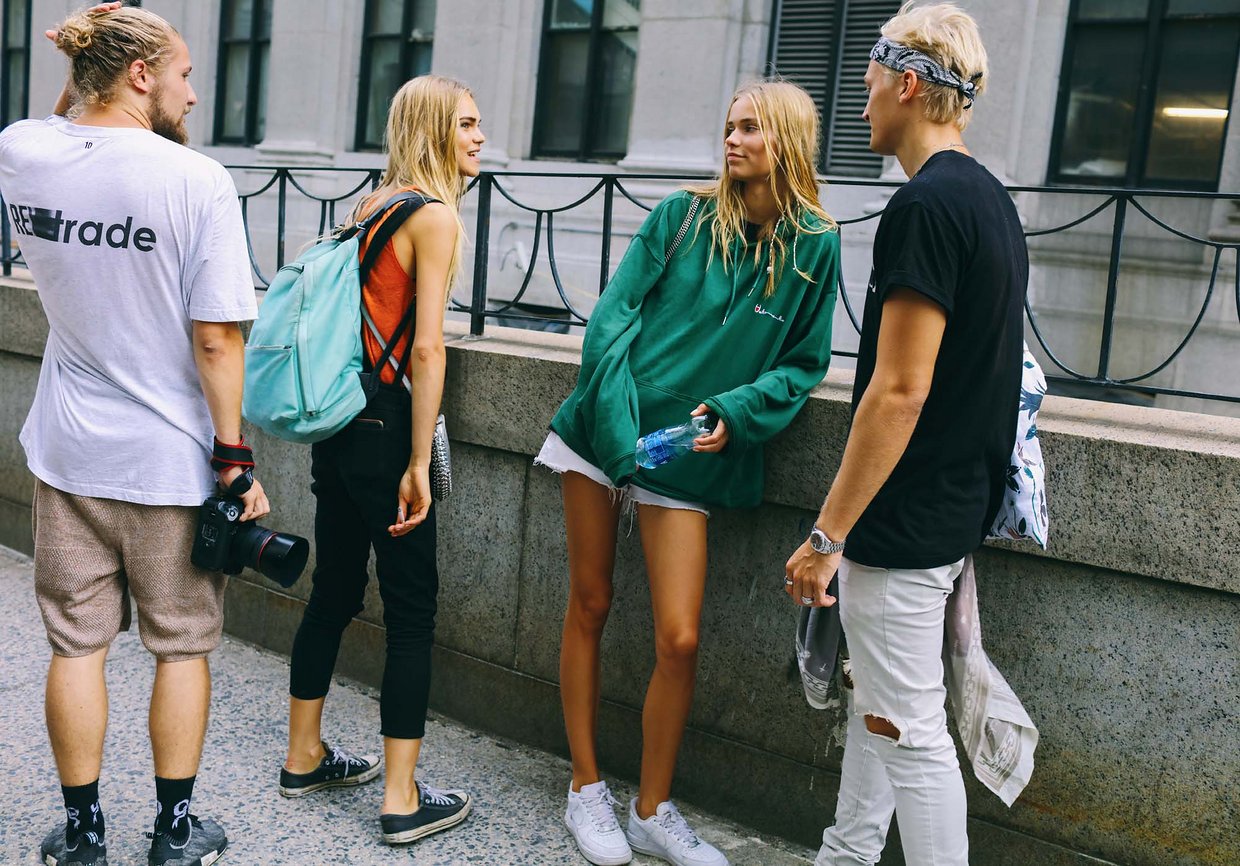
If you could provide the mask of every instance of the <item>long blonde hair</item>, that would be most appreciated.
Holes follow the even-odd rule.
[[[413,187],[440,201],[451,209],[461,227],[450,261],[449,272],[449,288],[460,268],[464,228],[459,216],[459,201],[466,183],[459,170],[457,152],[457,128],[461,98],[472,93],[463,83],[447,77],[428,74],[411,79],[398,89],[390,104],[385,133],[385,150],[389,158],[378,189],[360,200],[350,217],[355,220],[368,211],[385,190]]]
[[[71,82],[83,105],[106,105],[110,103],[133,61],[142,60],[153,73],[159,73],[172,54],[177,32],[167,21],[150,11],[138,8],[125,7],[114,11],[81,11],[69,17],[57,28],[55,46],[70,58]]]
[[[769,241],[770,260],[764,294],[767,298],[774,293],[788,257],[787,231],[779,230],[782,225],[791,226],[793,253],[792,266],[803,279],[813,283],[812,277],[798,266],[795,257],[796,238],[800,233],[819,234],[836,230],[836,224],[819,203],[816,171],[819,143],[819,113],[810,95],[799,86],[778,78],[769,78],[740,86],[733,95],[729,108],[745,96],[751,100],[760,133],[772,163],[772,171],[767,180],[780,215],[764,231],[760,239]],[[711,218],[711,256],[719,254],[726,269],[735,265],[735,246],[744,239],[746,214],[743,198],[745,183],[731,179],[725,163],[717,182],[689,189],[714,207],[705,209],[703,216]],[[754,245],[755,267],[761,263],[761,243]]]

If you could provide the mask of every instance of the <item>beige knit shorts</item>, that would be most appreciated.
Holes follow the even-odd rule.
[[[160,661],[180,661],[202,657],[219,646],[227,575],[195,568],[189,560],[197,524],[197,508],[182,506],[153,506],[65,493],[36,479],[33,513],[36,595],[53,654],[66,657],[84,657],[108,646],[118,633],[131,625],[130,594],[137,605],[141,641]]]

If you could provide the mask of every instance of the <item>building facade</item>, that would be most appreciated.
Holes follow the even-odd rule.
[[[344,195],[361,177],[322,169],[382,167],[382,125],[387,99],[403,79],[430,69],[469,83],[485,117],[484,167],[499,172],[536,172],[579,177],[504,176],[490,209],[488,298],[520,301],[533,309],[561,307],[586,315],[599,291],[601,196],[547,218],[595,186],[588,174],[621,173],[625,191],[647,205],[684,182],[648,178],[648,174],[711,175],[720,165],[723,118],[736,85],[774,70],[805,85],[823,110],[824,204],[844,225],[845,285],[858,313],[869,270],[874,219],[850,222],[881,209],[890,189],[856,183],[903,179],[893,161],[869,153],[861,78],[880,25],[900,6],[895,0],[203,0],[145,0],[143,5],[175,22],[192,50],[199,104],[188,120],[193,145],[230,166],[253,166],[235,173],[243,194],[263,188],[275,166],[296,167],[304,191],[327,199]],[[1231,362],[1238,336],[1233,243],[1240,239],[1240,212],[1230,200],[1151,195],[1106,206],[1111,194],[1064,193],[1076,188],[1178,190],[1202,194],[1240,190],[1240,127],[1230,122],[1240,46],[1240,0],[958,0],[979,22],[990,56],[990,77],[965,138],[976,157],[1009,185],[1059,190],[1017,192],[1018,205],[1030,231],[1067,225],[1102,206],[1100,213],[1065,231],[1033,238],[1032,312],[1056,359],[1079,373],[1120,379],[1151,371],[1193,330],[1187,349],[1148,382],[1189,391],[1236,393]],[[42,41],[41,31],[81,4],[64,0],[4,0],[3,120],[43,113],[64,80],[64,61]],[[298,193],[279,211],[270,193],[253,198],[247,211],[259,267],[269,277],[278,225],[285,225],[290,252],[341,214]],[[644,211],[617,194],[609,262],[613,268]],[[1184,397],[1157,397],[1158,405],[1229,412],[1229,407]],[[845,349],[856,342],[846,305],[840,305],[836,342]],[[1110,254],[1117,237],[1124,255],[1114,266]],[[466,223],[475,218],[472,196],[466,200]],[[554,241],[556,268],[547,259],[547,241]],[[1111,346],[1102,371],[1098,347]]]

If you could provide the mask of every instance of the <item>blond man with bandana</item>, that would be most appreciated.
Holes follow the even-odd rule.
[[[838,569],[840,613],[852,659],[850,716],[835,823],[825,831],[816,866],[853,866],[878,863],[893,813],[898,815],[906,862],[912,866],[968,866],[967,808],[962,775],[946,724],[943,649],[945,604],[967,556],[980,545],[998,509],[1017,423],[1028,256],[1018,215],[1004,187],[971,156],[961,137],[986,80],[987,60],[974,20],[951,4],[917,7],[908,2],[883,28],[864,79],[869,96],[864,116],[871,126],[871,150],[896,157],[909,180],[892,198],[877,229],[853,394],[853,421],[842,462],[810,536],[787,562],[785,589],[801,605],[826,606],[836,602],[826,591]]]

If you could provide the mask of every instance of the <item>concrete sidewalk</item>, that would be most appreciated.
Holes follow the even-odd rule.
[[[458,828],[401,849],[388,849],[378,836],[377,814],[381,798],[380,781],[359,789],[338,789],[295,801],[278,796],[276,782],[285,747],[288,670],[286,659],[227,638],[212,659],[214,682],[213,712],[193,804],[194,813],[217,818],[233,840],[223,866],[318,866],[322,864],[380,864],[534,866],[584,865],[561,822],[569,767],[564,759],[486,736],[437,716],[429,722],[418,776],[436,786],[465,788],[475,795],[471,818]],[[0,865],[38,864],[37,847],[44,833],[63,818],[58,785],[43,722],[42,692],[49,651],[34,598],[32,565],[29,559],[0,546],[0,593],[8,600],[0,610],[0,724],[3,740],[0,758]],[[151,761],[146,731],[146,706],[155,665],[137,637],[136,627],[115,641],[107,669],[111,711],[101,786],[112,866],[143,866],[154,809]],[[682,803],[685,815],[702,836],[722,848],[735,866],[802,866],[813,861],[813,853],[779,840],[757,838],[744,828],[708,817]],[[348,681],[337,681],[327,703],[325,732],[331,741],[358,752],[379,752],[379,704],[373,691]],[[635,793],[634,786],[611,780],[616,797],[626,803]],[[640,856],[633,863],[651,866],[664,862]]]

